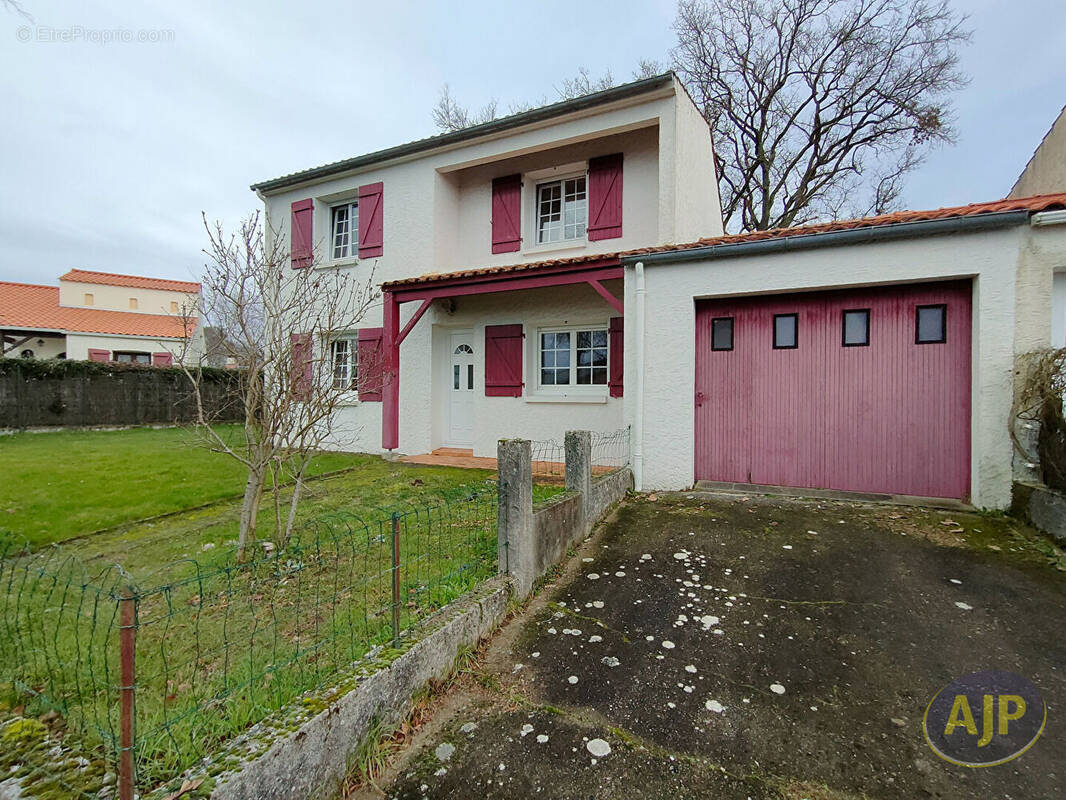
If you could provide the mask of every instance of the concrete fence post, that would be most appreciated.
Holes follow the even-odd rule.
[[[592,456],[591,431],[568,431],[565,435],[564,445],[565,457],[565,484],[567,491],[580,493],[583,499],[582,504],[586,520],[590,519],[590,507],[592,472]]]
[[[529,593],[537,576],[535,572],[534,533],[532,497],[532,462],[531,443],[526,440],[499,440],[497,451],[498,485],[498,529],[499,571],[512,575],[519,594],[523,596]]]

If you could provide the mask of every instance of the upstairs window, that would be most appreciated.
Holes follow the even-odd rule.
[[[358,202],[350,202],[331,208],[332,221],[331,225],[332,237],[332,258],[336,260],[355,257],[358,250]]]
[[[536,191],[536,240],[538,244],[585,239],[588,214],[587,187],[585,175],[551,182],[538,184]]]
[[[358,348],[355,336],[346,336],[341,338],[335,339],[331,342],[331,356],[333,383],[334,389],[345,390],[357,390],[358,376]]]
[[[129,306],[130,310],[138,310],[138,300],[134,297],[129,297]]]
[[[84,293],[83,304],[86,306],[92,306],[94,303],[94,295],[91,293]]]

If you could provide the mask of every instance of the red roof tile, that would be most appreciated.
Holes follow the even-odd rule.
[[[59,287],[0,282],[0,328],[57,330],[67,332],[112,334],[164,338],[185,338],[184,321],[181,317],[105,310],[101,309],[64,307],[59,305]]]
[[[191,293],[199,293],[202,286],[198,283],[129,275],[83,270],[78,269],[72,269],[60,277],[59,281],[65,281],[158,290]]]
[[[412,285],[429,284],[439,281],[503,274],[593,262],[617,260],[626,257],[782,238],[802,236],[849,230],[1014,211],[1028,211],[1034,213],[1047,210],[1066,208],[1066,192],[1025,198],[1012,198],[996,201],[922,211],[900,211],[877,216],[722,236],[705,238],[689,243],[664,245],[610,253],[602,253],[493,267],[470,269],[444,273],[432,273],[416,277],[383,283],[385,289]]]

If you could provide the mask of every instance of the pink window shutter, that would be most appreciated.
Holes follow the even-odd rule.
[[[110,362],[110,351],[106,350],[89,348],[88,353],[88,357],[90,361],[99,362]]]
[[[153,365],[158,367],[171,366],[173,362],[173,355],[169,352],[158,352],[153,353],[152,360]]]
[[[623,397],[624,357],[623,349],[624,337],[624,317],[612,317],[609,322],[609,377],[608,381],[609,393],[611,397]]]
[[[359,241],[358,254],[360,258],[379,257],[383,255],[383,182],[360,186],[358,193],[359,211],[358,219],[359,223]]]
[[[491,397],[521,397],[524,384],[522,379],[523,351],[523,325],[507,325],[485,326],[485,395]]]
[[[588,240],[593,241],[622,237],[623,154],[618,154],[589,159],[589,172],[588,189],[589,209]]]
[[[358,333],[358,386],[359,400],[365,402],[382,402],[383,372],[383,327],[360,329]]]
[[[521,243],[521,175],[517,174],[494,179],[492,183],[491,227],[492,231],[492,254],[519,251]]]
[[[291,203],[291,265],[293,269],[309,267],[313,259],[313,200],[309,198]]]
[[[291,343],[292,365],[291,383],[294,396],[300,400],[306,400],[309,396],[313,379],[312,346],[311,335],[307,333],[295,333],[290,336]]]

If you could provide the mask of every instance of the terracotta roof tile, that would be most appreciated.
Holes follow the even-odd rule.
[[[1066,192],[1025,198],[1011,198],[995,201],[921,211],[903,211],[863,218],[705,238],[689,243],[671,244],[610,253],[602,253],[493,267],[469,269],[445,273],[435,273],[384,283],[384,288],[431,284],[437,281],[479,277],[595,262],[616,262],[625,257],[782,238],[811,235],[840,231],[1004,212],[1021,211],[1037,212],[1052,209],[1066,208]]]
[[[60,277],[59,281],[65,281],[158,290],[191,293],[199,293],[201,288],[200,283],[102,272],[77,269],[72,269]]]
[[[64,307],[59,305],[59,287],[0,282],[0,328],[57,330],[67,332],[112,334],[164,338],[185,338],[184,320],[180,317],[106,310],[102,309]]]

